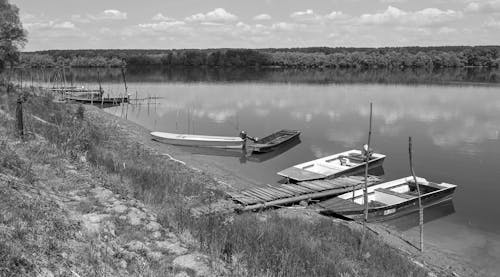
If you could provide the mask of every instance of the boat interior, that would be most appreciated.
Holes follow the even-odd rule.
[[[346,154],[336,156],[328,158],[316,160],[305,164],[301,166],[301,169],[320,174],[327,175],[331,175],[342,171],[347,170],[353,167],[357,167],[365,162],[365,156],[358,152],[350,152]],[[371,159],[377,158],[375,155]]]
[[[281,130],[263,138],[259,139],[257,143],[262,144],[269,143],[276,144],[282,141],[288,139],[291,135],[295,135],[298,133],[295,131]]]
[[[380,207],[393,205],[401,203],[413,198],[418,197],[417,187],[413,180],[404,180],[402,183],[394,184],[391,186],[381,186],[382,184],[374,186],[369,188],[368,197],[368,202],[370,207]],[[421,195],[427,194],[445,188],[435,183],[425,181],[421,182],[419,181],[419,186]],[[354,203],[361,205],[364,205],[364,199],[362,194],[354,197]]]

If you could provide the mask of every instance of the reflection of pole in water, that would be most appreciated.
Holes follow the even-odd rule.
[[[175,121],[176,127],[176,131],[178,131],[178,126],[179,114],[179,110],[177,110],[176,115],[176,123]]]
[[[187,113],[187,132],[189,135],[190,127],[190,111],[188,106]]]
[[[147,111],[149,117],[150,115],[150,95],[148,94],[147,107]]]

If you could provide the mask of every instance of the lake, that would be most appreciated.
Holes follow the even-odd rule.
[[[496,198],[500,195],[500,82],[499,71],[457,69],[430,72],[424,71],[397,72],[383,71],[363,71],[239,70],[167,69],[150,68],[146,69],[129,69],[127,73],[128,90],[132,97],[162,97],[157,100],[129,106],[125,113],[122,107],[108,108],[109,113],[123,116],[151,130],[226,136],[237,136],[240,130],[246,130],[249,135],[261,137],[280,129],[296,129],[301,131],[300,142],[275,155],[254,159],[239,155],[218,154],[212,158],[258,183],[277,183],[280,179],[276,172],[292,165],[361,146],[367,142],[369,103],[373,102],[373,128],[372,145],[376,151],[387,155],[383,168],[383,177],[387,180],[409,176],[408,149],[408,137],[412,136],[414,147],[414,166],[416,174],[436,182],[446,182],[458,185],[453,201],[426,210],[425,239],[441,247],[467,257],[487,275],[493,276],[500,272],[500,209]],[[118,95],[124,91],[119,70],[101,71],[104,89],[111,95]],[[418,216],[415,214],[385,223],[410,236],[418,231]],[[66,78],[77,84],[96,87],[96,70],[73,70],[66,73]],[[34,79],[48,80],[44,73],[38,72]],[[193,155],[204,155],[195,151]]]

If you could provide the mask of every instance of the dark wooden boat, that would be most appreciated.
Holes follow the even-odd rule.
[[[418,210],[418,197],[417,188],[412,176],[403,178],[375,185],[368,188],[368,221],[381,221],[396,217]],[[359,220],[364,218],[364,200],[363,189],[359,189],[351,192],[345,193],[329,200],[317,204],[320,213],[324,215],[345,217],[350,219]],[[456,185],[445,183],[438,184],[433,182],[429,182],[423,178],[416,178],[421,192],[421,199],[423,207],[428,207],[450,200],[456,188]]]
[[[283,129],[263,138],[260,139],[256,142],[250,145],[251,149],[255,152],[259,153],[263,153],[272,151],[279,146],[285,144],[290,141],[299,137],[301,131]]]

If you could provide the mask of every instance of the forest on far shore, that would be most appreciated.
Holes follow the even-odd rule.
[[[362,69],[379,68],[400,69],[409,68],[431,68],[429,69],[472,66],[489,67],[500,67],[500,46],[443,46],[441,47],[397,47],[375,48],[332,48],[326,47],[292,48],[244,49],[189,49],[167,50],[143,50],[139,49],[123,50],[119,49],[97,50],[52,50],[21,53],[21,66],[34,68],[67,67],[121,67],[129,65],[185,66],[192,67],[278,67],[301,68],[358,68]]]

